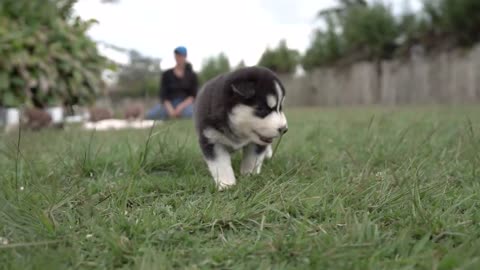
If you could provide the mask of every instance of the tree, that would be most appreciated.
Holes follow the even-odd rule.
[[[397,22],[392,12],[383,4],[376,4],[367,7],[363,6],[358,6],[352,7],[342,20],[342,28],[344,38],[350,52],[361,51],[359,52],[366,53],[367,58],[376,59],[386,57],[392,53],[391,48],[399,34]]]
[[[159,81],[161,76],[160,59],[153,58],[141,55],[138,51],[133,50],[129,52],[129,63],[121,68],[118,77],[118,81],[114,86],[111,94],[114,96],[122,96],[135,97],[154,96],[158,94],[160,82]]]
[[[241,60],[234,69],[236,69],[245,68],[246,66],[246,65],[244,61],[245,60]]]
[[[369,5],[366,1],[360,0],[341,0],[338,7],[318,12],[318,17],[326,22],[327,29],[318,29],[315,33],[314,38],[302,60],[303,67],[307,70],[324,65],[332,64],[344,58],[350,57],[351,61],[364,60],[373,60],[378,61],[383,58],[391,57],[395,51],[396,47],[396,39],[399,37],[401,28],[395,17],[391,11],[386,5],[379,3]],[[404,28],[409,27],[405,23]]]
[[[302,58],[302,65],[305,70],[310,70],[316,67],[333,64],[336,61],[345,53],[345,43],[342,36],[336,33],[335,29],[336,27],[331,16],[327,17],[327,31],[318,30],[315,32],[313,41]]]
[[[365,0],[338,0],[339,3],[340,4],[334,7],[322,10],[317,13],[317,17],[321,18],[326,17],[331,18],[332,16],[339,17],[343,17],[351,9],[355,7],[367,7],[368,5],[367,1]]]
[[[480,1],[476,0],[426,0],[424,3],[424,10],[430,24],[430,30],[436,34],[452,37],[459,46],[469,46],[480,40]]]
[[[336,7],[318,12],[317,17],[327,23],[327,29],[318,29],[302,60],[302,64],[306,70],[325,65],[333,64],[339,61],[350,62],[365,60],[375,61],[379,70],[380,60],[400,55],[410,55],[409,52],[413,45],[422,45],[433,52],[435,48],[443,49],[457,46],[462,47],[467,47],[471,46],[480,40],[480,0],[424,0],[424,7],[422,13],[414,13],[407,10],[399,17],[394,16],[388,5],[378,2],[371,4],[364,0],[339,0]]]
[[[224,53],[220,53],[220,54],[216,56],[210,57],[203,61],[202,67],[199,76],[201,85],[202,84],[203,84],[209,80],[222,73],[230,71],[231,69],[229,61],[227,57]]]
[[[299,52],[295,50],[289,49],[285,40],[281,40],[276,48],[272,49],[267,48],[260,58],[258,65],[266,67],[277,73],[290,73],[294,72],[298,64],[299,64],[300,56]]]

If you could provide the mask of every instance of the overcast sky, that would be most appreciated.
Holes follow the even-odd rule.
[[[196,71],[200,68],[203,60],[207,57],[223,52],[229,57],[231,64],[235,65],[243,59],[247,65],[253,65],[257,63],[260,56],[267,46],[273,47],[283,38],[287,40],[287,45],[303,52],[307,47],[311,39],[311,32],[317,24],[314,19],[316,11],[335,5],[336,0],[176,0],[121,0],[116,4],[101,4],[99,0],[80,0],[75,7],[76,13],[85,19],[97,19],[99,23],[91,28],[89,34],[93,39],[126,48],[135,49],[146,55],[161,58],[163,68],[171,67],[174,63],[173,58],[173,47],[180,45],[186,46],[189,52],[188,58]],[[395,9],[401,10],[406,1],[415,9],[419,6],[416,0],[393,0]],[[125,57],[109,51],[102,51],[109,57],[120,62],[128,61]]]

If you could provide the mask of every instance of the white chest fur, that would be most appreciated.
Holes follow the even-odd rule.
[[[208,138],[211,143],[216,144],[221,144],[233,149],[236,150],[240,149],[249,143],[250,143],[249,139],[245,138],[246,139],[235,140],[235,141],[226,136],[222,133],[212,128],[208,128],[204,130],[203,135],[207,138]]]

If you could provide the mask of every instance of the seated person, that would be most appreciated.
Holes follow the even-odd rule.
[[[198,79],[196,74],[193,70],[191,65],[186,61],[187,51],[185,47],[181,46],[174,49],[174,54],[176,63],[176,67],[166,70],[162,75],[160,91],[160,103],[153,108],[146,114],[145,118],[152,120],[161,120],[177,118],[191,118],[193,114],[193,103],[197,93],[198,83]]]

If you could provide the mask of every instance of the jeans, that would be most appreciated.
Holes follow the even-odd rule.
[[[168,112],[167,111],[163,104],[157,104],[157,105],[147,112],[145,118],[148,120],[164,120],[168,118],[169,118]],[[182,111],[180,116],[183,118],[191,118],[193,115],[193,104],[190,104]],[[184,101],[185,100],[179,99],[175,99],[171,101],[173,108],[176,108],[180,103]]]

